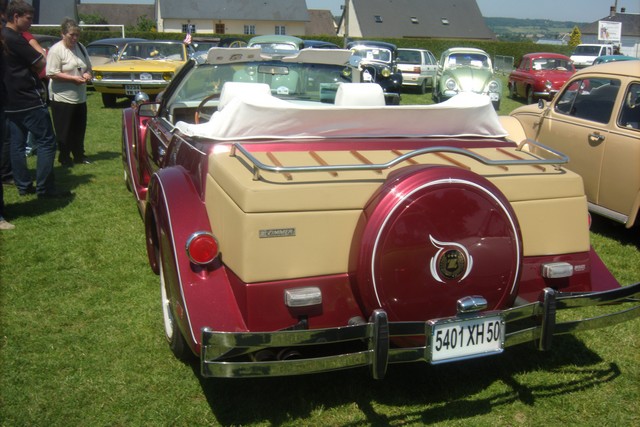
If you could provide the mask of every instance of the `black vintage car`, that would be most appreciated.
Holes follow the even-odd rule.
[[[385,96],[385,100],[388,105],[398,105],[400,102],[400,95],[402,84],[402,76],[397,67],[397,48],[394,44],[377,41],[360,40],[347,43],[347,48],[352,51],[351,63],[358,66],[361,71],[361,81],[378,83],[383,89]]]

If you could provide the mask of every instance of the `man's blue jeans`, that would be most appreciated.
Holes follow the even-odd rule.
[[[26,193],[33,184],[31,176],[27,167],[26,154],[26,144],[28,131],[33,134],[33,144],[37,151],[36,176],[36,194],[51,193],[54,189],[54,181],[53,168],[56,151],[55,135],[47,106],[22,112],[5,112],[10,142],[10,153],[14,182],[20,193]]]

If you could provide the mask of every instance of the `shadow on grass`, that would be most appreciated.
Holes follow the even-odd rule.
[[[373,380],[366,368],[313,375],[259,379],[202,379],[197,362],[192,365],[194,373],[199,380],[210,407],[218,422],[224,425],[238,425],[258,423],[276,425],[310,417],[313,413],[354,403],[366,419],[366,425],[386,425],[405,422],[424,424],[447,420],[461,420],[488,413],[497,407],[518,402],[533,406],[537,400],[590,388],[613,380],[621,374],[615,363],[604,367],[595,365],[601,363],[601,358],[572,335],[554,339],[555,349],[548,353],[534,352],[529,344],[508,349],[500,356],[436,366],[418,363],[389,366],[385,380],[379,381]],[[378,404],[397,408],[421,406],[427,409],[391,411],[399,415],[385,415],[375,408]],[[489,395],[482,392],[496,382],[502,382],[501,390]],[[526,378],[529,373],[535,373],[535,378]],[[360,420],[352,425],[363,424]],[[539,374],[545,377],[541,382]]]
[[[640,249],[640,223],[636,223],[633,227],[629,229],[625,227],[625,225],[597,215],[592,215],[591,231],[619,242],[624,245],[632,245]]]

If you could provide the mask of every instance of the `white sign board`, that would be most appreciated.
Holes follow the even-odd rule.
[[[606,42],[621,42],[621,30],[622,24],[621,22],[599,21],[598,24],[598,40]]]

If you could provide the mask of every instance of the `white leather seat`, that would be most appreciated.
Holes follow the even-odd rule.
[[[218,105],[218,111],[222,110],[232,99],[241,98],[250,99],[257,96],[271,96],[271,91],[269,85],[264,83],[231,82],[225,82],[222,88]]]
[[[335,103],[336,106],[385,106],[385,100],[383,91],[380,85],[376,83],[343,83],[338,86],[336,94]]]

